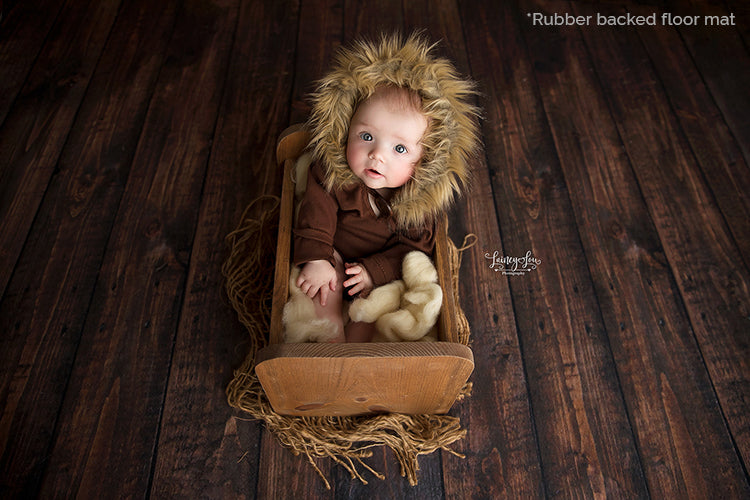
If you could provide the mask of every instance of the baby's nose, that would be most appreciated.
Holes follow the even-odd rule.
[[[383,161],[384,157],[383,150],[382,151],[383,148],[377,145],[373,145],[371,149],[368,157],[374,160]]]

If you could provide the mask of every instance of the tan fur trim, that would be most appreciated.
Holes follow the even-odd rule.
[[[478,109],[470,103],[475,94],[474,84],[460,77],[449,60],[432,56],[433,45],[415,33],[404,41],[397,35],[382,35],[377,43],[361,40],[349,48],[341,50],[330,73],[320,81],[312,99],[312,111],[308,126],[311,131],[314,157],[321,163],[326,173],[327,188],[340,187],[359,181],[348,166],[346,159],[346,146],[350,121],[359,103],[370,96],[380,85],[394,85],[416,91],[422,102],[422,108],[430,123],[423,141],[423,159],[416,168],[413,179],[400,189],[391,201],[391,207],[399,228],[403,230],[422,226],[426,219],[446,210],[469,179],[468,159],[478,148]]]

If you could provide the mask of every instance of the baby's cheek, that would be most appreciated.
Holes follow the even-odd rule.
[[[346,153],[347,161],[350,165],[355,164],[362,161],[368,155],[364,151],[362,147],[357,145],[349,144],[346,149]]]
[[[414,168],[412,164],[405,164],[399,171],[395,173],[394,178],[394,182],[400,186],[406,184],[413,174]]]

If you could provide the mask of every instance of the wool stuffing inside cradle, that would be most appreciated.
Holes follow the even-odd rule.
[[[402,279],[377,287],[371,291],[367,298],[356,298],[345,312],[344,321],[362,321],[375,324],[377,332],[372,341],[379,342],[424,341],[437,341],[436,323],[442,306],[443,292],[438,283],[438,275],[433,263],[427,255],[417,250],[406,254],[402,264]],[[291,272],[289,284],[290,296],[283,312],[284,338],[286,343],[303,342],[327,342],[340,334],[330,320],[316,318],[312,300],[296,286],[296,280],[299,274],[299,268],[295,266]]]

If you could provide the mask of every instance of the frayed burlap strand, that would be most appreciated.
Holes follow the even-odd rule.
[[[240,321],[250,332],[251,355],[267,343],[264,332],[269,332],[273,289],[273,271],[275,264],[276,235],[278,230],[279,197],[267,195],[255,199],[246,209],[237,228],[226,237],[231,251],[222,268],[222,273],[226,280],[225,287],[230,303],[236,311]],[[255,219],[250,215],[260,210],[264,204],[271,205],[262,210],[260,217]]]
[[[367,484],[357,467],[362,467],[381,479],[385,477],[361,460],[372,455],[372,448],[385,445],[392,450],[400,465],[402,476],[406,476],[411,485],[417,485],[418,457],[441,449],[460,457],[460,454],[449,448],[451,444],[465,436],[466,432],[461,426],[458,418],[445,415],[418,415],[386,414],[352,417],[297,417],[278,415],[272,408],[255,374],[254,361],[257,351],[267,343],[266,336],[269,326],[278,213],[278,197],[261,197],[250,204],[242,218],[238,228],[227,237],[231,252],[222,269],[230,302],[237,312],[240,320],[250,333],[250,351],[227,388],[228,401],[231,406],[242,410],[262,421],[281,443],[296,455],[303,454],[330,490],[330,484],[314,460],[326,457],[343,466],[352,476]],[[450,261],[454,271],[452,289],[458,305],[458,271],[462,252],[477,241],[473,234],[464,239],[462,247],[458,248],[449,240]],[[468,345],[470,337],[469,324],[459,306],[457,312],[459,341]],[[249,217],[268,201],[271,205],[256,219]],[[471,383],[467,383],[459,395],[459,401],[471,393]],[[466,244],[471,236],[475,240]]]

